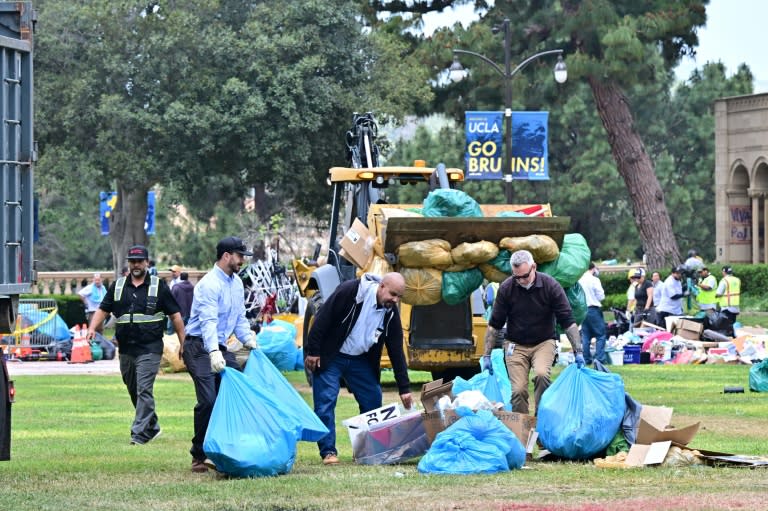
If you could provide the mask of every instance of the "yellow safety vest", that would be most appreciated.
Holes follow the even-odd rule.
[[[703,288],[699,287],[699,291],[696,297],[698,303],[703,304],[714,304],[718,302],[716,295],[717,281],[713,275],[709,275],[700,282],[707,285],[712,289],[708,290],[704,290]]]
[[[731,275],[726,275],[721,282],[726,282],[725,292],[721,297],[720,295],[718,302],[721,308],[732,306],[737,307],[739,306],[740,296],[740,279]]]

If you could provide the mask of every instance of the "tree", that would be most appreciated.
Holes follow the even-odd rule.
[[[255,190],[258,216],[264,220],[287,205],[325,218],[330,200],[317,201],[318,195],[327,196],[325,178],[328,167],[344,163],[344,136],[354,111],[376,110],[395,119],[431,98],[427,71],[413,65],[407,45],[386,33],[366,34],[361,25],[357,3],[349,0],[310,1],[288,0],[275,9],[274,4],[236,0],[149,3],[145,8],[128,1],[100,0],[81,4],[62,0],[41,0],[37,8],[46,25],[38,27],[37,74],[38,135],[42,157],[39,167],[48,187],[71,178],[72,164],[59,169],[47,155],[67,152],[77,163],[82,195],[96,202],[98,190],[116,190],[120,198],[109,229],[116,269],[130,244],[148,242],[142,228],[146,207],[146,191],[161,184],[165,201],[188,204],[191,215],[207,222],[221,203],[236,211],[251,188]]]

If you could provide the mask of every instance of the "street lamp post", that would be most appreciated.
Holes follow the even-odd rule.
[[[505,150],[504,165],[502,171],[507,204],[512,204],[512,174],[511,170],[512,122],[512,93],[511,80],[516,74],[534,60],[544,56],[557,54],[558,58],[554,70],[554,77],[557,83],[564,83],[567,79],[567,68],[562,57],[563,49],[558,49],[545,51],[537,53],[525,59],[512,70],[510,58],[511,44],[510,19],[505,19],[500,27],[493,27],[493,33],[504,32],[504,69],[490,59],[479,53],[460,49],[453,49],[454,60],[449,69],[449,77],[454,81],[459,81],[464,78],[466,73],[459,61],[457,55],[464,54],[476,57],[487,63],[504,78],[505,92]]]

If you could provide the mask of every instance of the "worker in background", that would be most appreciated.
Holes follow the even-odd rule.
[[[595,339],[595,359],[607,365],[607,356],[605,352],[606,336],[606,329],[601,302],[606,297],[599,277],[599,271],[593,262],[590,262],[588,270],[583,275],[578,282],[585,294],[587,309],[586,315],[581,326],[581,339],[583,352],[586,366],[591,364],[593,359],[591,352],[591,339]]]
[[[106,294],[108,290],[102,285],[101,273],[94,273],[91,284],[85,286],[77,293],[84,304],[87,323],[90,324],[93,317]],[[101,334],[104,329],[104,321],[102,321],[95,326],[95,331]]]
[[[716,291],[716,295],[721,312],[728,317],[730,323],[729,330],[725,335],[734,336],[733,326],[740,311],[740,287],[741,283],[740,279],[733,274],[733,269],[729,264],[722,268],[722,277]]]
[[[717,300],[716,294],[717,282],[715,277],[711,275],[708,268],[705,266],[700,269],[700,275],[698,279],[697,286],[699,290],[697,296],[697,301],[699,309],[706,312],[717,309]]]

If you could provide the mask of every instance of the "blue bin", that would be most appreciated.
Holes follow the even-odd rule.
[[[640,362],[641,345],[637,344],[628,344],[624,346],[624,355],[623,360],[624,364],[639,364]]]

